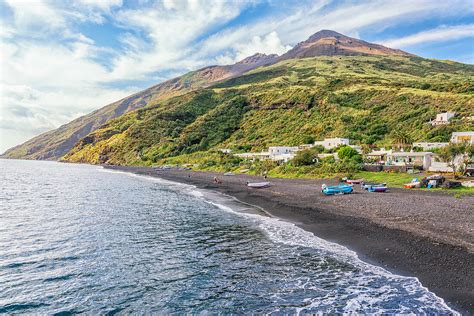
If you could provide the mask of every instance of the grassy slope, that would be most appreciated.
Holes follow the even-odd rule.
[[[420,140],[447,141],[452,131],[473,130],[473,124],[456,118],[449,126],[433,127],[426,123],[440,111],[451,110],[462,116],[474,116],[474,66],[419,58],[346,56],[348,57],[320,57],[289,60],[267,67],[258,68],[244,75],[213,86],[167,100],[159,107],[150,107],[131,112],[109,122],[83,139],[63,159],[67,161],[78,162],[147,165],[171,161],[175,162],[218,161],[220,156],[214,153],[217,148],[231,148],[235,151],[258,151],[272,145],[295,145],[329,136],[349,137],[357,142],[390,145],[392,131],[402,130],[407,132],[414,141]]]

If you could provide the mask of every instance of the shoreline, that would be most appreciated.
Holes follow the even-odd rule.
[[[377,193],[365,194],[358,191],[354,194],[327,199],[313,190],[308,193],[308,185],[319,184],[320,180],[267,179],[274,184],[270,189],[251,190],[244,185],[246,181],[262,181],[261,177],[242,175],[226,177],[221,174],[178,170],[167,170],[157,171],[148,167],[105,166],[103,168],[156,177],[171,181],[195,185],[197,188],[220,192],[235,198],[239,201],[262,209],[270,215],[289,222],[324,239],[344,246],[356,252],[361,260],[380,267],[398,275],[417,277],[428,290],[443,298],[447,304],[463,314],[474,314],[474,286],[470,283],[474,278],[474,272],[471,267],[474,263],[474,252],[470,250],[469,236],[451,236],[447,241],[432,237],[433,232],[416,233],[395,227],[390,223],[382,224],[380,219],[371,218],[372,214],[350,214],[355,211],[346,207],[356,205],[351,196],[375,200],[383,198],[387,195]],[[400,190],[418,201],[435,196],[446,198],[445,193],[410,191],[399,189],[393,189],[400,194]],[[216,174],[223,180],[223,184],[216,184],[211,181]],[[291,186],[296,192],[285,192],[286,186]],[[470,203],[471,197],[465,203]],[[394,206],[400,208],[400,203]]]

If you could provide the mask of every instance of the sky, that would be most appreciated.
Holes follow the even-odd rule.
[[[159,1],[133,0],[0,0],[0,153],[45,131],[53,129],[78,117],[150,86],[193,70],[209,65],[233,63],[257,52],[282,54],[293,46],[321,29],[331,29],[346,35],[404,50],[428,58],[447,59],[474,64],[474,2],[470,0],[338,0],[232,0],[163,0]]]

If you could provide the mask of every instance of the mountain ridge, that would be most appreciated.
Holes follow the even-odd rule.
[[[268,55],[257,53],[231,65],[221,65],[208,66],[158,84],[115,102],[61,126],[57,129],[43,133],[21,144],[8,149],[2,156],[9,158],[44,159],[58,159],[72,149],[76,142],[112,119],[131,111],[148,106],[157,104],[172,97],[178,96],[199,88],[204,88],[225,80],[238,77],[258,67],[271,65],[287,59],[312,57],[317,56],[373,55],[382,54],[394,56],[415,56],[402,51],[386,48],[380,45],[370,43],[348,37],[334,31],[322,30],[310,36],[307,40],[300,43],[281,56],[274,54]]]
[[[59,158],[72,148],[76,142],[108,121],[125,113],[157,102],[161,100],[188,92],[194,88],[202,86],[204,87],[215,82],[233,77],[260,66],[265,65],[274,59],[274,55],[267,55],[258,53],[242,60],[232,65],[219,66],[221,65],[207,66],[202,68],[152,86],[146,89],[114,102],[85,115],[75,119],[68,123],[62,125],[56,129],[45,132],[21,144],[15,146],[6,150],[1,156],[8,158],[16,158],[46,160],[54,160]],[[62,141],[58,143],[48,141],[52,136],[59,136]],[[43,146],[38,146],[38,142]]]
[[[414,141],[447,142],[454,131],[473,130],[473,123],[460,118],[474,115],[474,83],[470,80],[474,75],[474,66],[447,63],[415,57],[370,55],[366,56],[321,56],[291,59],[255,69],[240,76],[166,100],[161,106],[138,109],[110,121],[78,142],[72,150],[62,158],[63,161],[98,164],[131,165],[175,164],[197,164],[202,168],[237,168],[240,163],[238,158],[221,154],[220,149],[230,149],[233,153],[265,151],[270,146],[296,146],[327,137],[347,137],[355,144],[382,147],[390,146],[396,131],[401,131]],[[443,110],[457,113],[457,118],[448,125],[434,127],[428,122]]]
[[[403,56],[416,56],[400,50],[389,48],[382,45],[370,43],[365,41],[350,37],[331,30],[321,30],[311,36],[306,40],[297,44],[297,45],[279,57],[279,60],[319,56],[327,56],[342,55],[346,56],[353,55],[380,55]]]

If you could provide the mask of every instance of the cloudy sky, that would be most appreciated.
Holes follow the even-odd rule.
[[[126,1],[118,0],[0,0],[0,152],[40,133],[57,127],[75,118],[156,83],[206,65],[231,63],[257,52],[280,54],[321,29],[331,29],[347,35],[405,50],[429,58],[448,59],[474,64],[474,5],[472,0],[395,0],[391,1],[363,0],[344,1],[318,0],[309,1],[245,0],[224,1],[220,0],[149,1],[145,0]]]

